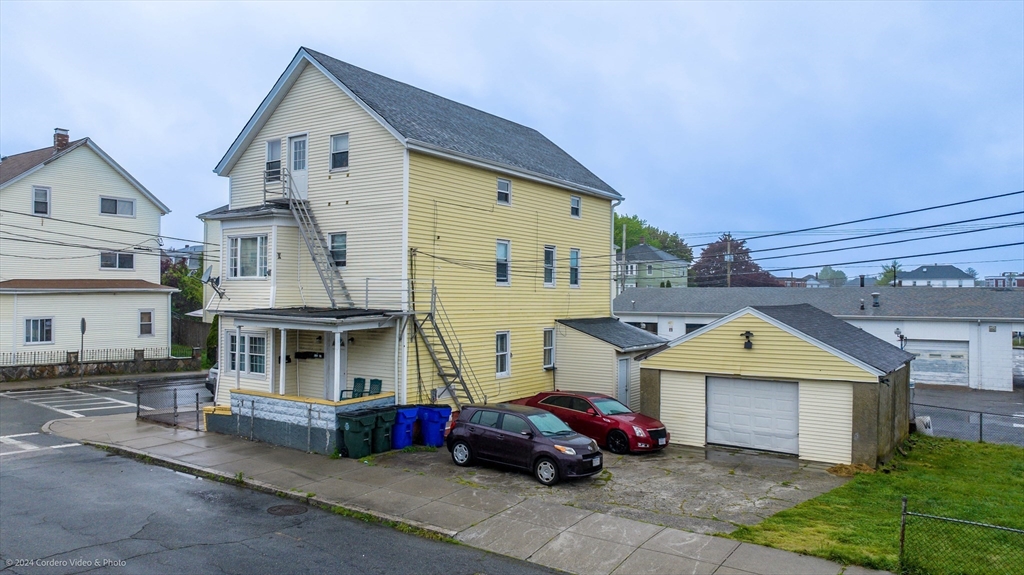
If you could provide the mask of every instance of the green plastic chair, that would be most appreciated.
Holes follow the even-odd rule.
[[[382,392],[382,379],[370,379],[370,385],[368,395],[376,395]]]
[[[350,393],[349,398],[361,398],[365,393],[365,388],[366,382],[365,378],[358,377],[354,378],[353,389],[351,390],[343,390],[341,399],[346,399],[345,394]]]

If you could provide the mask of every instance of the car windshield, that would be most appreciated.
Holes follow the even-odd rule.
[[[556,416],[550,413],[543,413],[541,414],[532,414],[527,417],[539,431],[543,435],[548,437],[570,435],[574,433],[563,421]]]
[[[621,403],[616,400],[609,398],[591,398],[591,400],[596,407],[605,415],[614,415],[628,413],[632,413],[632,411]]]

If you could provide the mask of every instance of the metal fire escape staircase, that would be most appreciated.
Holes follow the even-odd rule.
[[[436,285],[431,287],[430,308],[424,313],[416,313],[413,318],[415,329],[426,349],[439,376],[444,384],[444,391],[439,394],[432,393],[431,401],[436,401],[446,395],[450,397],[456,408],[461,410],[463,404],[475,403],[474,393],[486,403],[487,399],[472,369],[464,359],[461,344],[455,336],[445,311],[437,295]]]
[[[283,168],[264,171],[264,204],[268,203],[267,194],[280,194],[281,200],[271,198],[270,203],[286,202],[298,225],[299,231],[308,249],[331,303],[332,308],[356,306],[342,279],[340,271],[335,264],[324,236],[308,204],[308,200],[299,197],[287,170]],[[279,185],[281,190],[276,189]]]

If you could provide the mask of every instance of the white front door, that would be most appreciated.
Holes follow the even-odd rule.
[[[301,199],[306,199],[308,195],[308,171],[307,166],[308,162],[307,137],[304,135],[289,138],[289,170],[290,184],[297,197]]]
[[[323,398],[330,401],[336,401],[340,398],[334,396],[334,375],[335,371],[334,358],[334,332],[324,332],[324,393]],[[340,389],[344,390],[348,387],[347,382],[347,349],[345,345],[345,334],[342,334],[341,343],[340,363],[338,367],[341,382]]]
[[[617,398],[624,405],[629,405],[629,391],[630,369],[630,358],[623,358],[618,360]]]
[[[742,447],[793,454],[799,454],[798,429],[799,399],[797,383],[708,377],[707,385],[707,443]]]

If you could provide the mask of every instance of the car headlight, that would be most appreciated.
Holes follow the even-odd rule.
[[[576,451],[572,448],[555,444],[554,447],[557,450],[568,455],[576,455]]]
[[[635,433],[637,437],[646,437],[646,434],[644,430],[640,427],[633,425],[635,426],[632,426]]]

